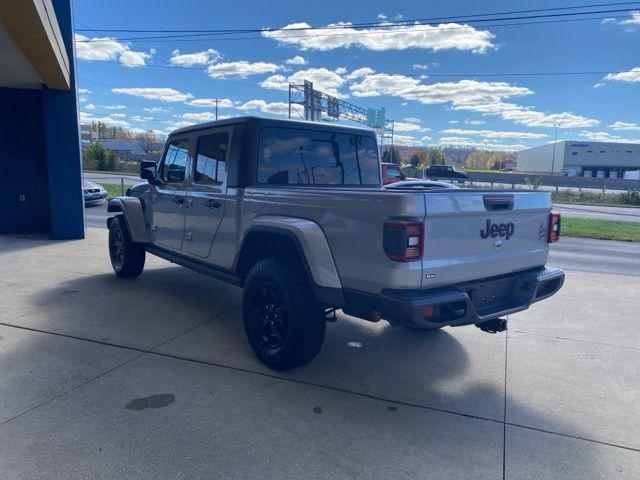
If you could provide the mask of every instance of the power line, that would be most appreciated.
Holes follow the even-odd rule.
[[[138,43],[148,42],[159,43],[196,42],[212,41],[216,42],[246,40],[258,40],[289,39],[302,38],[307,39],[325,37],[335,37],[339,35],[350,36],[375,35],[395,33],[399,31],[398,29],[383,29],[371,31],[352,30],[354,32],[344,33],[310,34],[300,35],[282,35],[231,37],[212,36],[213,34],[194,34],[170,36],[122,37],[110,37],[103,39],[94,39],[76,40],[76,43],[89,43],[93,42],[98,43],[106,41],[134,41]],[[601,20],[606,18],[621,19],[633,18],[629,15],[608,15],[606,16],[600,16],[584,18],[570,18],[551,20],[544,20],[483,25],[483,28],[492,28],[561,23],[569,23],[586,21]],[[470,25],[462,25],[454,27],[442,27],[438,29],[439,32],[444,31],[467,29],[475,29]],[[419,32],[432,30],[430,28],[414,28],[410,32]],[[350,29],[351,27],[343,25],[343,29]]]
[[[545,12],[553,12],[591,8],[627,5],[639,5],[640,1],[632,2],[613,2],[583,5],[498,12],[445,17],[420,18],[403,20],[353,23],[346,25],[332,25],[286,28],[282,27],[272,28],[228,29],[118,29],[101,28],[97,30],[119,33],[257,33],[281,31],[297,31],[339,29],[347,27],[354,28],[386,28],[394,26],[425,24],[433,22],[445,23],[452,22],[479,22],[561,16],[586,15],[592,14],[611,13],[634,10],[634,8],[583,12],[575,12],[539,15],[531,15],[520,17],[512,17],[504,19],[476,19],[480,17],[503,15],[515,15]],[[92,29],[78,29],[75,31],[95,31]]]
[[[594,75],[603,75],[621,73],[626,70],[590,70],[588,71],[568,71],[546,72],[511,72],[489,73],[420,73],[376,72],[377,75],[399,76],[420,78],[423,77],[432,77],[436,78],[445,77],[492,77],[515,76],[571,76]],[[198,67],[184,67],[170,64],[166,65],[161,65],[148,64],[138,67],[187,70],[201,74],[211,79],[233,82],[245,86],[256,86],[256,84],[238,82],[225,78],[215,78],[211,77],[205,73]],[[122,63],[115,61],[102,61],[98,63],[122,65]],[[163,61],[162,59],[157,59]]]

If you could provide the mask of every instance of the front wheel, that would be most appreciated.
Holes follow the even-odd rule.
[[[252,268],[245,283],[243,297],[243,319],[248,340],[257,357],[267,366],[276,370],[286,370],[306,364],[316,357],[324,341],[326,321],[321,308],[314,298],[306,273],[300,264],[287,259],[275,258],[267,258],[257,262]]]
[[[143,246],[132,241],[123,216],[118,214],[111,221],[109,225],[109,251],[112,267],[115,273],[122,278],[134,278],[140,275],[144,267],[145,261],[145,251]]]

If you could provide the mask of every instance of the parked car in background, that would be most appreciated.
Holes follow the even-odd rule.
[[[451,165],[433,165],[429,165],[425,172],[427,177],[431,179],[450,179],[458,181],[460,183],[464,183],[464,181],[468,179],[468,175],[466,172],[458,171]]]
[[[99,184],[87,181],[83,181],[83,192],[85,205],[89,206],[94,205],[100,204],[106,199],[107,193],[105,189]]]
[[[407,177],[399,165],[392,163],[381,163],[383,185],[385,185],[396,182],[400,181],[411,180],[419,180],[419,179]]]

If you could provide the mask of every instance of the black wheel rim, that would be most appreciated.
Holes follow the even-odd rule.
[[[119,269],[123,265],[124,259],[124,241],[122,232],[120,228],[114,228],[111,233],[110,240],[110,254],[111,258],[114,268]]]
[[[274,284],[270,282],[265,282],[258,287],[254,295],[253,302],[253,318],[258,340],[265,346],[271,349],[276,349],[282,346],[286,340],[288,324],[287,319],[287,311],[285,299],[281,290]]]

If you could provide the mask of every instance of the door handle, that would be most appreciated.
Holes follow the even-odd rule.
[[[221,205],[222,204],[218,201],[213,199],[210,199],[203,204],[210,209],[217,208],[219,208]]]

